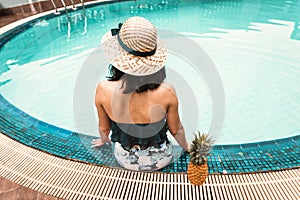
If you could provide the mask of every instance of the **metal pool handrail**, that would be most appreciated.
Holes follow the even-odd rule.
[[[51,0],[51,2],[55,10],[55,13],[58,14],[59,14],[59,12],[55,3],[54,0]]]
[[[72,9],[75,10],[77,9],[75,5],[74,0],[71,0],[72,5]]]
[[[67,7],[65,2],[63,1],[65,0],[61,0],[62,5],[63,4],[66,14],[66,15],[69,20],[70,17],[69,16]]]
[[[64,8],[67,18],[70,19],[70,17],[68,11],[67,5],[65,1],[64,0],[60,0]],[[55,14],[60,14],[60,12],[58,10],[58,6],[56,5],[54,0],[51,0],[51,2],[55,11]],[[83,17],[85,17],[85,5],[84,0],[80,0],[80,2],[82,5]],[[70,0],[72,5],[72,9],[75,10],[77,9],[76,4],[74,0]]]

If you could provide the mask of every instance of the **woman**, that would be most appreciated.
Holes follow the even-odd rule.
[[[169,164],[172,159],[173,153],[173,148],[172,144],[167,137],[166,132],[169,130],[181,147],[186,150],[188,149],[188,144],[185,137],[184,129],[180,121],[178,110],[178,101],[174,87],[163,80],[166,78],[165,68],[167,53],[166,49],[163,43],[157,36],[156,29],[152,23],[141,17],[131,17],[124,22],[124,24],[119,24],[119,28],[113,29],[108,33],[104,35],[101,42],[106,56],[110,62],[110,71],[111,75],[107,81],[103,81],[97,86],[95,99],[99,120],[99,125],[100,139],[92,141],[93,147],[99,147],[103,145],[107,142],[113,142],[114,146],[114,152],[116,159],[120,165],[128,169],[135,170],[157,170]],[[109,137],[110,129],[112,131],[111,140]]]

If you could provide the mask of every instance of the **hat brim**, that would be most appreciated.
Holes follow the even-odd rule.
[[[118,69],[124,73],[138,76],[149,75],[154,73],[158,71],[164,67],[167,61],[167,49],[164,42],[159,38],[157,38],[157,48],[155,54],[151,56],[143,57],[133,55],[124,50],[119,44],[117,37],[118,35],[112,36],[110,31],[103,36],[101,40],[101,44],[103,48],[104,53],[111,64]]]

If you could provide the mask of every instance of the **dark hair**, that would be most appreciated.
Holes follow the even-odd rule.
[[[153,90],[159,87],[166,77],[165,67],[164,67],[158,71],[152,74],[143,76],[136,76],[128,74],[125,73],[117,69],[117,68],[110,64],[109,67],[110,76],[107,76],[108,80],[111,81],[117,81],[121,79],[123,80],[123,83],[122,88],[125,84],[125,88],[123,92],[123,93],[127,94],[128,93],[135,92],[140,93],[144,92],[148,90]]]

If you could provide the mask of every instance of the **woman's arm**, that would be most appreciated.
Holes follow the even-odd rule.
[[[168,90],[170,91],[170,95],[168,99],[169,100],[169,104],[167,110],[167,122],[169,129],[171,133],[174,137],[175,139],[182,148],[187,151],[188,149],[188,144],[185,136],[185,132],[180,120],[178,112],[178,101],[176,93],[174,88],[172,87]]]
[[[186,151],[188,151],[188,144],[185,136],[185,132],[183,127],[181,123],[180,126],[176,134],[174,135],[173,135],[175,139],[182,148]]]
[[[99,147],[103,145],[107,142],[111,142],[111,141],[108,136],[110,132],[110,120],[107,114],[104,109],[102,104],[104,95],[102,85],[101,87],[101,82],[97,87],[95,98],[95,103],[97,110],[99,122],[98,127],[99,129],[100,139],[93,140],[92,143],[92,147]]]

